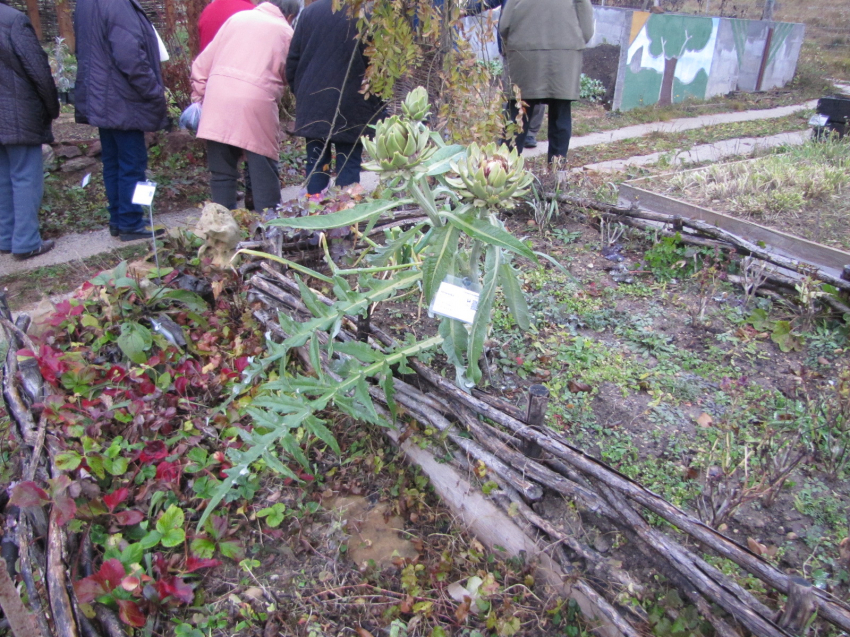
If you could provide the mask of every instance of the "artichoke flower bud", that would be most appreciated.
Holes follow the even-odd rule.
[[[402,105],[401,109],[404,116],[409,119],[416,122],[421,122],[430,114],[428,110],[428,94],[424,87],[419,86],[408,93]]]
[[[372,162],[364,164],[364,168],[378,172],[387,172],[412,168],[426,159],[434,152],[435,148],[429,148],[430,132],[423,124],[404,120],[398,116],[394,116],[380,122],[376,126],[376,132],[373,140],[363,139],[364,146],[372,158]]]
[[[531,176],[524,168],[524,161],[515,149],[509,152],[505,145],[498,147],[492,142],[482,148],[473,143],[469,148],[466,157],[452,164],[452,168],[459,177],[446,179],[450,184],[458,189],[459,195],[473,200],[473,205],[480,207],[514,207],[513,199],[525,193],[532,180]]]

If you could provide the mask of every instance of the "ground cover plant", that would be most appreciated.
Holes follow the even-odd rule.
[[[847,191],[850,181],[847,168],[850,157],[850,144],[840,140],[810,141],[799,147],[786,148],[758,159],[713,165],[703,169],[682,172],[649,181],[650,187],[680,198],[684,197],[702,205],[771,226],[811,240],[845,249],[850,249],[850,238],[844,220],[848,211]]]

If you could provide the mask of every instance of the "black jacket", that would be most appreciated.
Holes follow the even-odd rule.
[[[59,116],[59,104],[56,87],[52,77],[47,57],[38,40],[27,15],[0,2],[0,145],[39,145],[52,142],[51,121]]]
[[[155,131],[165,128],[168,123],[158,44],[153,27],[136,0],[77,0],[74,20],[77,48],[78,69],[75,90],[76,121],[99,127],[123,130]]]
[[[331,141],[354,144],[364,132],[368,134],[372,129],[363,130],[367,124],[374,124],[383,108],[381,100],[374,95],[367,99],[359,92],[368,62],[363,52],[365,47],[358,45],[356,20],[349,18],[345,10],[333,13],[331,0],[318,0],[301,11],[286,61],[286,78],[296,97],[296,111],[295,134],[306,138],[325,139],[330,134]],[[331,126],[338,105],[340,110],[331,135]],[[343,85],[350,62],[351,66],[347,80]]]

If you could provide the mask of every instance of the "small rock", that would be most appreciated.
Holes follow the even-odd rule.
[[[264,596],[263,590],[258,587],[249,587],[244,591],[244,595],[252,599],[258,600],[262,600]]]
[[[607,539],[605,535],[599,534],[594,540],[594,548],[601,553],[605,553],[609,551],[611,547],[611,542]]]
[[[55,151],[57,156],[62,158],[69,159],[81,156],[82,154],[81,150],[77,146],[73,145],[66,145],[57,147]]]
[[[96,164],[96,160],[89,157],[81,157],[83,156],[70,159],[63,163],[60,170],[65,173],[81,171],[90,168]]]
[[[85,154],[89,157],[93,157],[101,154],[102,150],[101,140],[93,140],[88,146]]]
[[[796,533],[792,532],[788,532],[790,533],[787,533],[786,538],[787,540],[792,541],[798,539],[799,537]]]
[[[51,146],[47,144],[43,144],[42,149],[43,169],[49,172],[55,171],[58,168],[56,155]]]

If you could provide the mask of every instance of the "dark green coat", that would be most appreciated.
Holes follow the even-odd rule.
[[[499,27],[505,59],[506,80],[509,88],[514,84],[518,85],[523,99],[553,99],[574,100],[579,99],[583,49],[594,34],[594,21],[593,10],[590,0],[508,0],[502,11]]]

